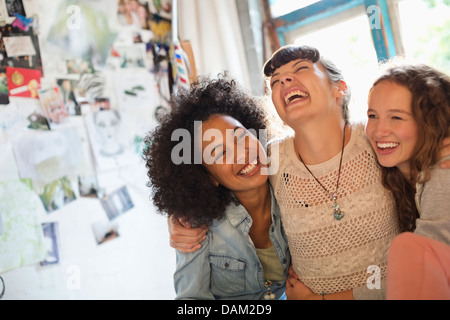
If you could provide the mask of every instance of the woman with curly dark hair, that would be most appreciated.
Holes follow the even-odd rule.
[[[172,111],[153,132],[146,137],[147,149],[144,156],[150,180],[148,186],[152,188],[153,202],[161,213],[165,213],[173,220],[183,219],[193,225],[207,225],[209,230],[200,249],[192,253],[177,252],[177,268],[174,276],[177,299],[269,299],[280,298],[284,293],[290,258],[287,242],[281,222],[279,208],[269,185],[267,171],[267,157],[260,141],[267,130],[267,118],[260,105],[233,81],[223,76],[216,79],[205,78],[192,85],[190,91],[181,91],[171,100]]]
[[[450,157],[441,159],[441,149],[444,139],[450,136],[450,77],[426,65],[414,65],[401,63],[390,66],[375,82],[369,94],[368,105],[368,120],[366,132],[379,162],[383,167],[383,183],[394,195],[401,228],[404,233],[393,240],[389,253],[388,292],[388,298],[403,299],[407,298],[418,299],[450,299],[450,215],[448,201],[450,194],[450,171],[439,168],[438,163]],[[422,282],[424,275],[430,278]]]

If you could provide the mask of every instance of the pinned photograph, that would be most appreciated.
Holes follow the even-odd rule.
[[[114,82],[117,94],[117,102],[121,109],[128,111],[132,109],[137,109],[141,108],[146,110],[154,108],[159,99],[155,89],[157,85],[153,75],[148,72],[128,72],[126,71],[117,73],[114,79]]]
[[[44,236],[44,240],[47,250],[47,255],[44,260],[40,262],[40,265],[43,266],[55,264],[59,263],[60,257],[59,258],[58,231],[58,222],[52,222],[50,223],[43,223],[42,225]]]
[[[147,68],[147,59],[146,48],[145,44],[141,43],[136,43],[138,44],[128,45],[129,46],[120,45],[114,47],[117,59],[116,58],[117,63],[116,67],[121,68]]]
[[[61,93],[67,114],[70,116],[77,116],[81,115],[81,107],[76,98],[74,88],[76,88],[78,81],[70,79],[57,79],[57,83]]]
[[[98,98],[95,98],[95,101],[92,107],[92,111],[95,112],[106,110],[110,110],[110,102],[109,98],[100,97],[96,97]]]
[[[84,163],[83,152],[81,146],[79,134],[76,128],[69,128],[57,130],[25,132],[12,138],[12,144],[17,164],[21,178],[30,178],[37,187],[42,187],[65,176],[74,175],[78,174],[83,171]]]
[[[72,188],[70,180],[66,176],[45,186],[42,193],[38,195],[40,196],[42,202],[47,213],[50,213],[59,209],[76,199],[75,193]]]
[[[54,124],[59,124],[63,122],[68,116],[66,108],[61,91],[60,91],[59,87],[55,87],[39,91],[39,97],[46,114],[49,120],[51,126]]]
[[[98,244],[102,244],[118,237],[119,237],[119,233],[118,231],[119,227],[117,221],[99,221],[92,224],[92,227],[95,239],[97,243]]]
[[[8,86],[7,80],[7,76],[5,72],[0,72],[0,104],[7,104],[9,103]]]
[[[94,68],[92,62],[93,61],[82,59],[72,59],[66,61],[67,71],[68,74],[79,74],[90,73],[94,73]]]
[[[116,218],[134,207],[133,203],[125,185],[119,189],[107,195],[102,199],[101,198],[101,203],[109,219],[112,220]]]
[[[95,175],[83,175],[78,177],[78,185],[80,197],[82,197],[97,198],[101,193],[100,189],[99,191],[98,181]]]
[[[19,97],[32,98],[39,99],[39,91],[41,87],[41,79],[42,75],[41,71],[37,70],[21,68],[10,67],[6,67],[7,80],[9,92],[8,93],[10,97]]]

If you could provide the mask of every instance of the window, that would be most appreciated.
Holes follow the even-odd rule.
[[[356,122],[365,122],[367,117],[367,94],[378,68],[378,62],[376,53],[371,36],[371,31],[365,14],[361,13],[355,17],[350,19],[322,29],[302,35],[295,40],[295,44],[308,44],[318,48],[322,55],[331,59],[342,71],[345,79],[351,91],[352,99],[349,107],[350,111],[350,120]]]
[[[287,0],[289,1],[283,0],[269,0],[269,3],[271,11],[272,18],[276,18],[291,12],[305,7],[320,1],[321,0],[313,0],[297,1]]]
[[[398,3],[401,37],[406,57],[428,64],[450,75],[450,5],[449,1],[437,0],[432,1],[428,0],[412,0],[404,1]]]

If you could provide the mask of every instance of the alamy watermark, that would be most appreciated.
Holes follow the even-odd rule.
[[[381,29],[381,10],[379,6],[375,5],[370,5],[372,6],[367,7],[367,11],[366,11],[368,15],[370,27],[370,29]]]
[[[202,121],[194,121],[194,136],[186,129],[181,128],[177,129],[172,133],[171,141],[180,142],[174,146],[171,152],[171,159],[173,163],[177,165],[184,164],[246,164],[257,159],[261,165],[261,175],[267,175],[276,173],[278,169],[278,144],[271,145],[270,157],[267,150],[268,140],[268,132],[264,129],[259,130],[238,128],[239,129],[227,129],[224,137],[222,131],[215,129],[208,129],[202,132]],[[203,148],[203,142],[209,143]],[[226,150],[226,156],[222,155]],[[254,135],[252,139],[250,135]]]
[[[66,25],[69,30],[77,30],[81,29],[81,9],[79,6],[75,5],[71,5],[66,9],[66,13],[68,16],[66,21]]]
[[[366,282],[366,284],[367,288],[371,290],[376,289],[381,289],[381,270],[379,266],[375,265],[370,265],[367,269],[367,273],[371,274],[368,278]]]

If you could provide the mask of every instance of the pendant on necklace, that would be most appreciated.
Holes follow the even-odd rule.
[[[334,212],[333,215],[334,219],[338,220],[338,221],[342,219],[344,217],[344,213],[340,210],[340,207],[338,203],[337,202],[337,194],[335,193],[330,193],[330,195],[332,198],[334,202],[333,208]]]
[[[265,281],[265,286],[267,287],[268,291],[265,295],[264,298],[266,300],[275,300],[275,293],[274,295],[271,291],[271,287],[272,281],[268,280]]]

